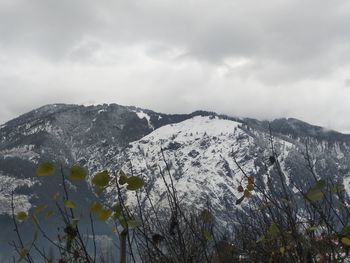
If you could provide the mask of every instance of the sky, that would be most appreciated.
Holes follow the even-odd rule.
[[[236,116],[270,120],[274,118],[292,117],[350,134],[350,1],[344,0],[124,0],[0,0],[0,124],[42,105],[53,103],[93,104],[106,103],[115,103],[123,105],[133,105],[166,113],[187,113],[200,109]]]

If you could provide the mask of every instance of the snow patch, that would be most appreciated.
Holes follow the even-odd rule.
[[[150,117],[149,115],[141,110],[142,111],[134,111],[140,119],[144,119],[144,117],[147,121],[150,128],[154,130],[154,128],[152,124],[151,125]]]
[[[36,163],[39,158],[40,158],[40,154],[36,153],[34,150],[35,146],[33,145],[22,145],[24,146],[17,147],[10,149],[5,149],[7,150],[0,151],[0,157],[1,155],[4,159],[9,158],[13,158],[15,157],[23,160],[27,160]]]
[[[346,177],[345,176],[343,180],[344,188],[348,196],[350,196],[350,176]]]
[[[11,214],[11,192],[16,189],[20,187],[25,186],[31,187],[36,183],[35,179],[20,179],[0,174],[0,179],[1,183],[0,188],[0,214]],[[17,194],[14,196],[14,200],[15,214],[19,211],[23,211],[28,212],[31,206],[29,201],[31,197],[27,195]]]

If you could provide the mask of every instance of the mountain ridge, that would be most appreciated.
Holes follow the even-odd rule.
[[[275,118],[271,120],[251,118],[252,117],[244,117],[232,116],[228,114],[216,113],[218,112],[203,110],[196,110],[189,113],[172,114],[168,113],[157,112],[152,110],[140,107],[129,105],[124,105],[115,103],[91,104],[77,104],[55,103],[47,104],[31,110],[5,122],[0,125],[0,128],[8,124],[28,116],[34,113],[38,113],[44,110],[50,114],[57,113],[57,111],[53,111],[53,109],[61,110],[65,110],[78,107],[91,108],[102,108],[108,106],[116,106],[128,108],[132,110],[137,110],[141,111],[150,112],[162,115],[185,116],[199,116],[197,115],[207,116],[211,115],[229,119],[238,121],[237,120],[249,122],[250,124],[255,123],[268,123],[272,123],[277,121],[281,121],[296,122],[305,125],[314,127],[316,129],[324,130],[324,132],[333,132],[344,135],[350,135],[350,134],[338,131],[334,129],[330,129],[319,125],[312,124],[297,118],[293,117],[283,117]]]

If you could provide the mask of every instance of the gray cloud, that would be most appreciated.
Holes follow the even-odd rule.
[[[263,118],[294,117],[350,133],[350,122],[346,121],[350,110],[349,102],[350,96],[349,83],[350,3],[345,0],[322,1],[282,0],[255,1],[251,0],[186,1],[154,0],[103,0],[99,1],[73,0],[0,0],[0,100],[1,106],[0,123],[35,107],[54,102],[81,103],[116,102],[122,104],[131,104],[167,112],[187,112],[201,108],[236,115]]]

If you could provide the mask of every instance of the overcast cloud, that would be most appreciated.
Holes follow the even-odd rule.
[[[264,119],[283,117],[295,117],[319,125],[350,133],[350,2],[346,0],[197,0],[0,0],[0,124],[27,111],[45,104],[58,102],[83,104],[102,103],[116,103],[124,105],[134,105],[168,113],[184,113],[199,109],[210,110],[231,115]]]

